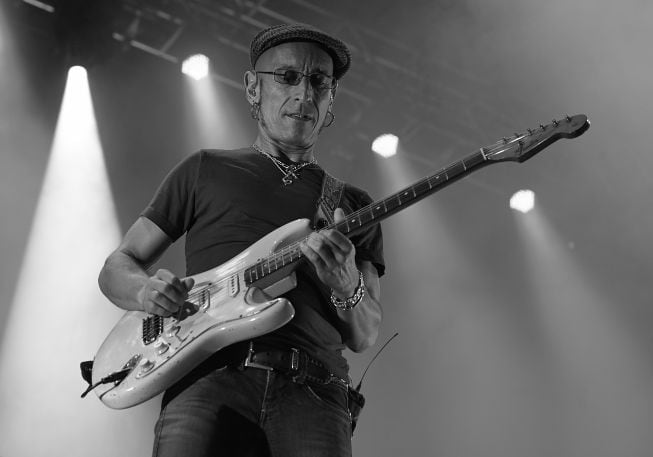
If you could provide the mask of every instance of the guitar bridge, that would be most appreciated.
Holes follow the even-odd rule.
[[[163,330],[163,317],[157,315],[153,315],[143,319],[142,327],[142,340],[145,345],[151,344],[162,334]]]

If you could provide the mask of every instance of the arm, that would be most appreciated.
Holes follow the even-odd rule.
[[[144,311],[149,313],[167,316],[177,311],[184,302],[193,284],[191,279],[181,280],[168,270],[160,269],[153,275],[148,275],[147,270],[171,244],[171,240],[156,224],[144,217],[140,217],[127,232],[119,247],[108,256],[98,278],[100,289],[112,302],[122,309]]]
[[[338,310],[337,312],[343,324],[341,330],[345,344],[354,352],[361,352],[370,347],[376,342],[382,317],[382,309],[380,301],[380,287],[379,280],[376,268],[371,262],[363,261],[359,269],[363,275],[366,292],[364,297],[353,309],[344,311]],[[345,299],[353,295],[355,289],[352,289],[351,293],[339,293],[334,289],[335,295],[339,298]],[[356,278],[356,283],[354,287],[356,287],[358,278]]]
[[[341,331],[345,343],[352,351],[361,352],[374,344],[378,336],[378,332],[382,318],[382,309],[380,301],[380,288],[378,275],[376,269],[371,262],[364,261],[357,267],[355,260],[355,248],[349,239],[341,233],[335,230],[325,230],[318,232],[313,232],[301,246],[302,252],[312,263],[320,280],[332,289],[337,298],[345,299],[353,295],[358,285],[359,277],[358,271],[362,272],[366,290],[365,296],[353,309],[337,312],[342,324]],[[336,222],[344,220],[344,212],[340,208],[334,213]]]

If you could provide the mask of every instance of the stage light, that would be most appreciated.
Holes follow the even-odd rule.
[[[371,150],[376,153],[386,158],[393,156],[397,153],[398,141],[399,141],[397,136],[393,134],[383,134],[378,137],[373,141]]]
[[[530,190],[520,190],[513,195],[510,200],[510,207],[515,210],[523,213],[527,213],[534,208],[535,197],[534,193]]]
[[[200,80],[208,76],[209,72],[209,59],[205,55],[199,54],[195,54],[185,59],[182,64],[182,73],[186,74],[196,80]]]
[[[111,456],[116,455],[143,455],[150,446],[142,437],[146,428],[142,424],[153,423],[158,407],[154,402],[135,411],[135,416],[113,414],[92,395],[84,400],[78,398],[84,386],[76,369],[80,361],[90,359],[106,334],[123,313],[104,298],[97,287],[97,275],[106,257],[119,244],[120,232],[97,127],[86,70],[78,66],[70,68],[49,157],[27,244],[13,301],[6,320],[6,329],[0,342],[0,454],[16,456],[77,455]],[[34,430],[39,430],[39,439],[34,441]],[[66,427],[52,426],[64,422]]]

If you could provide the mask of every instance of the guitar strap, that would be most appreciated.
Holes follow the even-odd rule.
[[[317,210],[314,219],[313,227],[316,230],[322,229],[334,223],[333,212],[339,207],[344,191],[345,183],[326,172],[323,179],[321,195],[317,202]],[[360,392],[360,383],[357,390],[350,386],[348,390],[348,408],[350,412],[352,423],[351,433],[353,434],[362,409],[365,404],[365,398]]]
[[[333,214],[336,208],[338,208],[344,192],[345,183],[329,174],[325,170],[322,185],[321,195],[317,201],[317,208],[313,223],[313,228],[317,230],[324,228],[334,223]]]

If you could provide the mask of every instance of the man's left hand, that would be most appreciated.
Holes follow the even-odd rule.
[[[330,287],[338,298],[346,299],[354,295],[359,279],[358,269],[355,262],[355,247],[348,238],[337,230],[331,229],[311,233],[306,240],[300,244],[301,251],[308,258],[315,268],[318,277],[326,286]],[[333,212],[336,223],[345,220],[344,211],[340,207]]]

